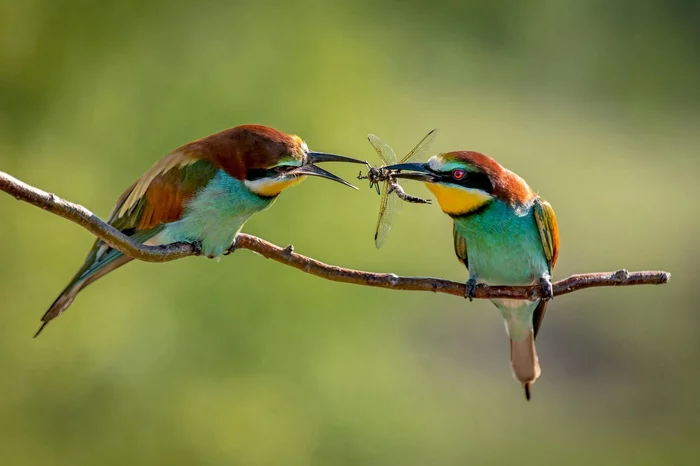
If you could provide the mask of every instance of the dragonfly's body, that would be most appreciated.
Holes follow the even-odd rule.
[[[398,163],[394,150],[375,135],[371,134],[367,138],[385,165],[368,167],[368,173],[363,176],[361,172],[357,179],[368,179],[370,183],[370,188],[374,187],[381,196],[379,216],[375,233],[375,244],[377,248],[381,247],[390,229],[393,217],[397,214],[400,204],[395,200],[400,200],[413,203],[430,203],[429,200],[407,194],[392,175],[393,171],[384,167]],[[406,156],[401,159],[400,163],[419,158],[428,150],[430,145],[438,133],[438,129],[432,129]],[[383,183],[383,190],[380,190],[380,183]]]

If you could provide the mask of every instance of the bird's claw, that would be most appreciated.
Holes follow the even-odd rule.
[[[237,247],[236,243],[234,242],[229,248],[224,251],[223,255],[226,256],[230,255],[231,254],[236,251]]]
[[[553,286],[550,279],[542,277],[544,278],[540,278],[540,286],[542,294],[542,300],[547,301],[554,299],[554,295]]]
[[[476,289],[477,283],[476,279],[472,278],[470,278],[466,283],[465,298],[469,299],[471,302],[476,296]]]
[[[203,254],[202,245],[201,241],[195,241],[191,243],[191,244],[193,248],[193,255],[198,256],[204,255]]]

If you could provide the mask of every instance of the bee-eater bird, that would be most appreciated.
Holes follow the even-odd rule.
[[[477,283],[512,286],[539,284],[542,288],[545,298],[534,302],[509,299],[492,299],[505,321],[511,345],[511,365],[515,377],[524,387],[526,398],[530,400],[530,387],[541,373],[534,342],[543,321],[548,300],[553,297],[551,278],[558,257],[559,235],[556,218],[552,207],[535,193],[522,178],[504,167],[488,156],[473,151],[457,151],[432,156],[427,163],[407,163],[385,167],[398,171],[392,176],[422,181],[435,196],[442,210],[454,219],[453,238],[456,255],[469,271],[466,296],[472,300]]]
[[[207,257],[217,258],[229,251],[234,239],[246,221],[254,214],[270,207],[283,190],[300,182],[308,176],[317,176],[338,182],[354,188],[351,184],[314,164],[321,162],[348,162],[365,164],[366,162],[338,155],[309,151],[307,145],[298,137],[262,125],[241,125],[183,145],[157,162],[119,197],[108,219],[108,223],[137,241],[150,245],[162,245],[177,242],[190,242],[196,244]],[[83,265],[43,316],[37,336],[49,322],[67,309],[81,290],[105,275],[133,259],[97,239]]]

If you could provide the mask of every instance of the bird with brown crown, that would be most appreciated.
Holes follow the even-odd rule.
[[[471,151],[457,151],[435,155],[426,163],[410,163],[387,166],[387,170],[395,170],[394,177],[422,181],[435,196],[442,210],[454,219],[453,236],[455,253],[468,269],[467,297],[473,298],[477,283],[513,286],[539,284],[543,291],[544,298],[534,302],[509,299],[493,299],[505,322],[510,341],[511,366],[515,377],[524,387],[526,398],[530,400],[530,388],[541,372],[534,343],[543,322],[548,300],[553,297],[551,278],[559,252],[559,235],[556,218],[552,207],[535,193],[523,179],[486,155]]]
[[[227,252],[244,224],[252,215],[270,207],[281,192],[311,176],[326,178],[354,188],[350,183],[315,165],[320,162],[347,162],[364,164],[366,162],[338,155],[310,151],[301,138],[261,125],[241,125],[203,138],[181,146],[157,162],[119,197],[108,219],[108,223],[133,239],[148,245],[162,245],[177,242],[190,242],[196,244],[203,254],[211,258],[218,258]],[[42,324],[35,336],[39,334],[49,322],[67,309],[81,290],[100,278],[132,260],[98,239],[88,254],[84,264],[42,317]]]

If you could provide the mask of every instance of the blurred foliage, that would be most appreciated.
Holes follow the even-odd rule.
[[[167,264],[131,264],[93,286],[38,340],[30,339],[40,316],[81,262],[91,242],[90,235],[71,223],[0,195],[0,294],[3,312],[0,333],[0,465],[241,464],[245,465],[606,464],[696,464],[698,453],[700,318],[692,280],[698,277],[698,181],[700,50],[699,3],[687,0],[601,1],[297,2],[0,0],[0,169],[106,216],[118,194],[157,159],[182,143],[237,124],[259,122],[301,135],[312,148],[375,160],[364,135],[372,131],[404,153],[431,127],[442,128],[436,150],[475,149],[490,154],[528,180],[557,209],[563,244],[557,275],[621,268],[670,270],[674,279],[667,286],[589,290],[557,299],[551,306],[538,345],[543,371],[528,405],[509,371],[507,338],[494,306],[424,293],[396,293],[322,281],[242,251],[219,262],[191,258]],[[450,220],[434,206],[406,206],[383,250],[375,251],[372,238],[378,199],[373,190],[352,191],[317,179],[286,192],[271,210],[253,218],[244,230],[327,262],[355,268],[467,279],[452,253]],[[337,167],[347,179],[357,174],[354,167]]]

